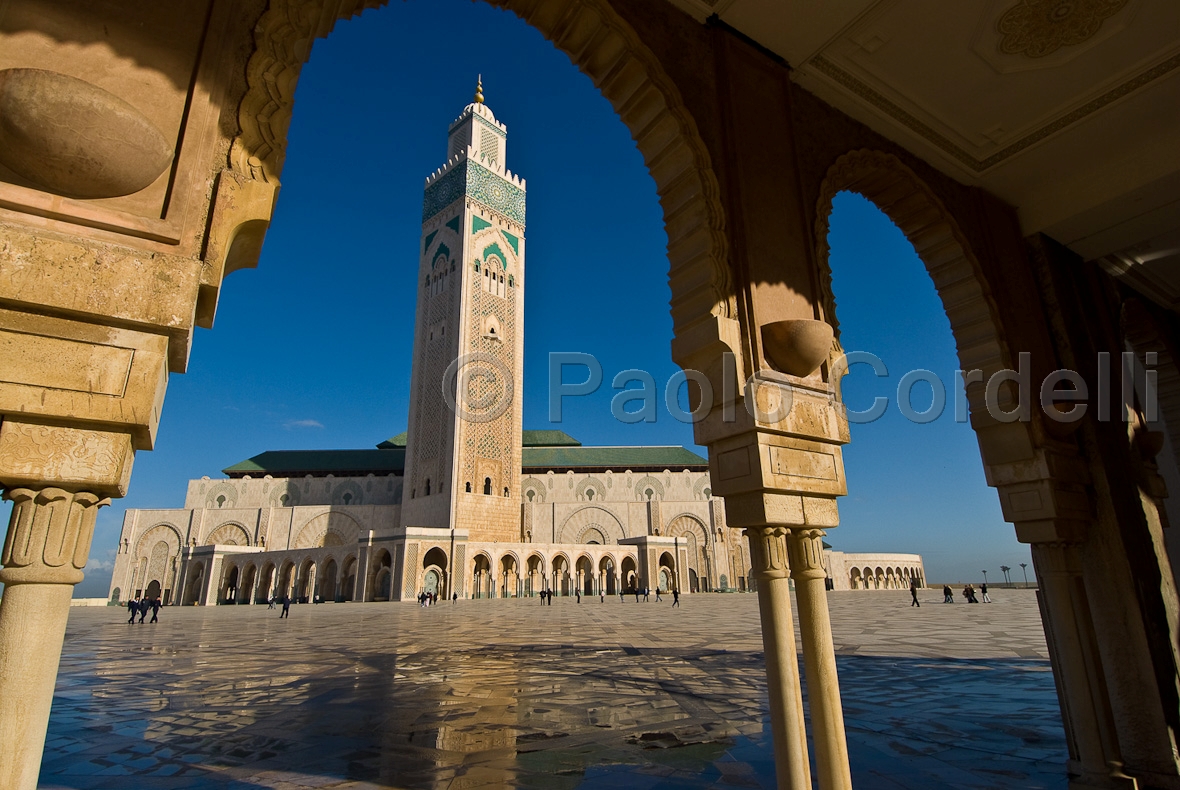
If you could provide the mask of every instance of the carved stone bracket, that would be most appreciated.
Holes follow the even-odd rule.
[[[755,579],[762,580],[782,579],[790,577],[790,567],[788,559],[787,537],[791,534],[789,529],[775,526],[757,526],[747,528],[744,532],[749,541]]]
[[[82,569],[88,558],[97,512],[100,507],[110,504],[110,500],[87,492],[71,492],[55,487],[39,489],[17,488],[7,491],[4,496],[15,504],[0,560],[4,567],[0,572],[0,581],[7,585],[28,583],[49,584],[76,584],[83,579]]]

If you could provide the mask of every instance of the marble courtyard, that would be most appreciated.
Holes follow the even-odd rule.
[[[773,763],[756,596],[732,594],[687,596],[680,611],[650,602],[558,599],[551,608],[526,599],[466,602],[423,609],[410,603],[294,606],[288,622],[264,606],[166,608],[158,625],[128,626],[121,608],[75,608],[71,613],[41,776],[41,788],[231,788],[703,787],[773,787]],[[921,609],[910,609],[907,592],[834,592],[830,598],[854,783],[865,788],[1065,788],[1065,742],[1033,590],[996,590],[993,606],[943,605],[938,590],[925,590]]]

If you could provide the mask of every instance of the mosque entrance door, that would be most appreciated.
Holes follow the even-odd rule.
[[[146,597],[152,601],[161,597],[161,587],[160,582],[156,580],[152,580],[147,587]]]
[[[424,580],[424,589],[427,594],[437,594],[439,591],[439,576],[437,572],[433,570],[429,570],[425,573]]]

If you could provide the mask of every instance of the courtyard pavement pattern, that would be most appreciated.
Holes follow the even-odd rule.
[[[283,788],[722,788],[775,786],[756,595],[705,594],[684,597],[680,608],[619,598],[561,599],[544,608],[537,599],[466,601],[422,609],[413,603],[295,605],[287,621],[265,606],[163,609],[158,624],[126,625],[126,610],[78,607],[71,612],[41,774],[41,788]],[[994,590],[991,605],[942,604],[940,592],[922,591],[922,608],[910,608],[908,591],[838,592],[829,594],[855,787],[862,788],[1051,788],[1065,790],[1066,747],[1035,596],[1030,590]]]

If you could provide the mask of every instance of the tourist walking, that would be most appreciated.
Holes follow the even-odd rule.
[[[912,600],[911,607],[916,606],[920,607],[920,603],[917,596],[918,586],[916,579],[915,580],[911,580],[910,589]]]
[[[953,592],[949,586],[950,585],[944,585],[943,589],[944,599],[944,603],[948,603],[953,604],[954,602]]]
[[[152,616],[150,623],[158,623],[158,613],[161,607],[161,603],[159,598],[157,598],[152,600],[151,604]]]
[[[661,593],[660,589],[657,586],[656,593],[656,602],[662,602]]]
[[[605,591],[600,589],[601,603],[605,604]]]
[[[457,603],[457,600],[458,596],[456,591],[452,595],[452,601],[453,605]]]
[[[284,594],[282,601],[282,607],[280,617],[280,619],[285,618],[289,619],[289,611],[291,603],[291,599],[288,595]]]
[[[964,588],[962,594],[968,603],[979,603],[975,596],[975,592],[973,587],[971,584],[967,584]]]
[[[673,601],[672,608],[679,608],[679,593],[678,589],[673,589]]]
[[[980,588],[980,592],[982,596],[982,603],[990,603],[992,602],[988,594],[988,588],[986,583],[983,583]]]
[[[649,602],[650,588],[646,586],[643,589],[643,602]]]
[[[272,592],[268,600],[268,609],[272,611],[275,607],[275,596]]]
[[[138,612],[138,599],[133,598],[127,602],[127,608],[130,614],[128,624],[133,624]]]
[[[139,607],[139,624],[144,624],[146,616],[149,609],[149,602],[146,596],[140,600]]]
[[[580,604],[581,594],[580,589],[575,589],[576,601],[577,604]]]

